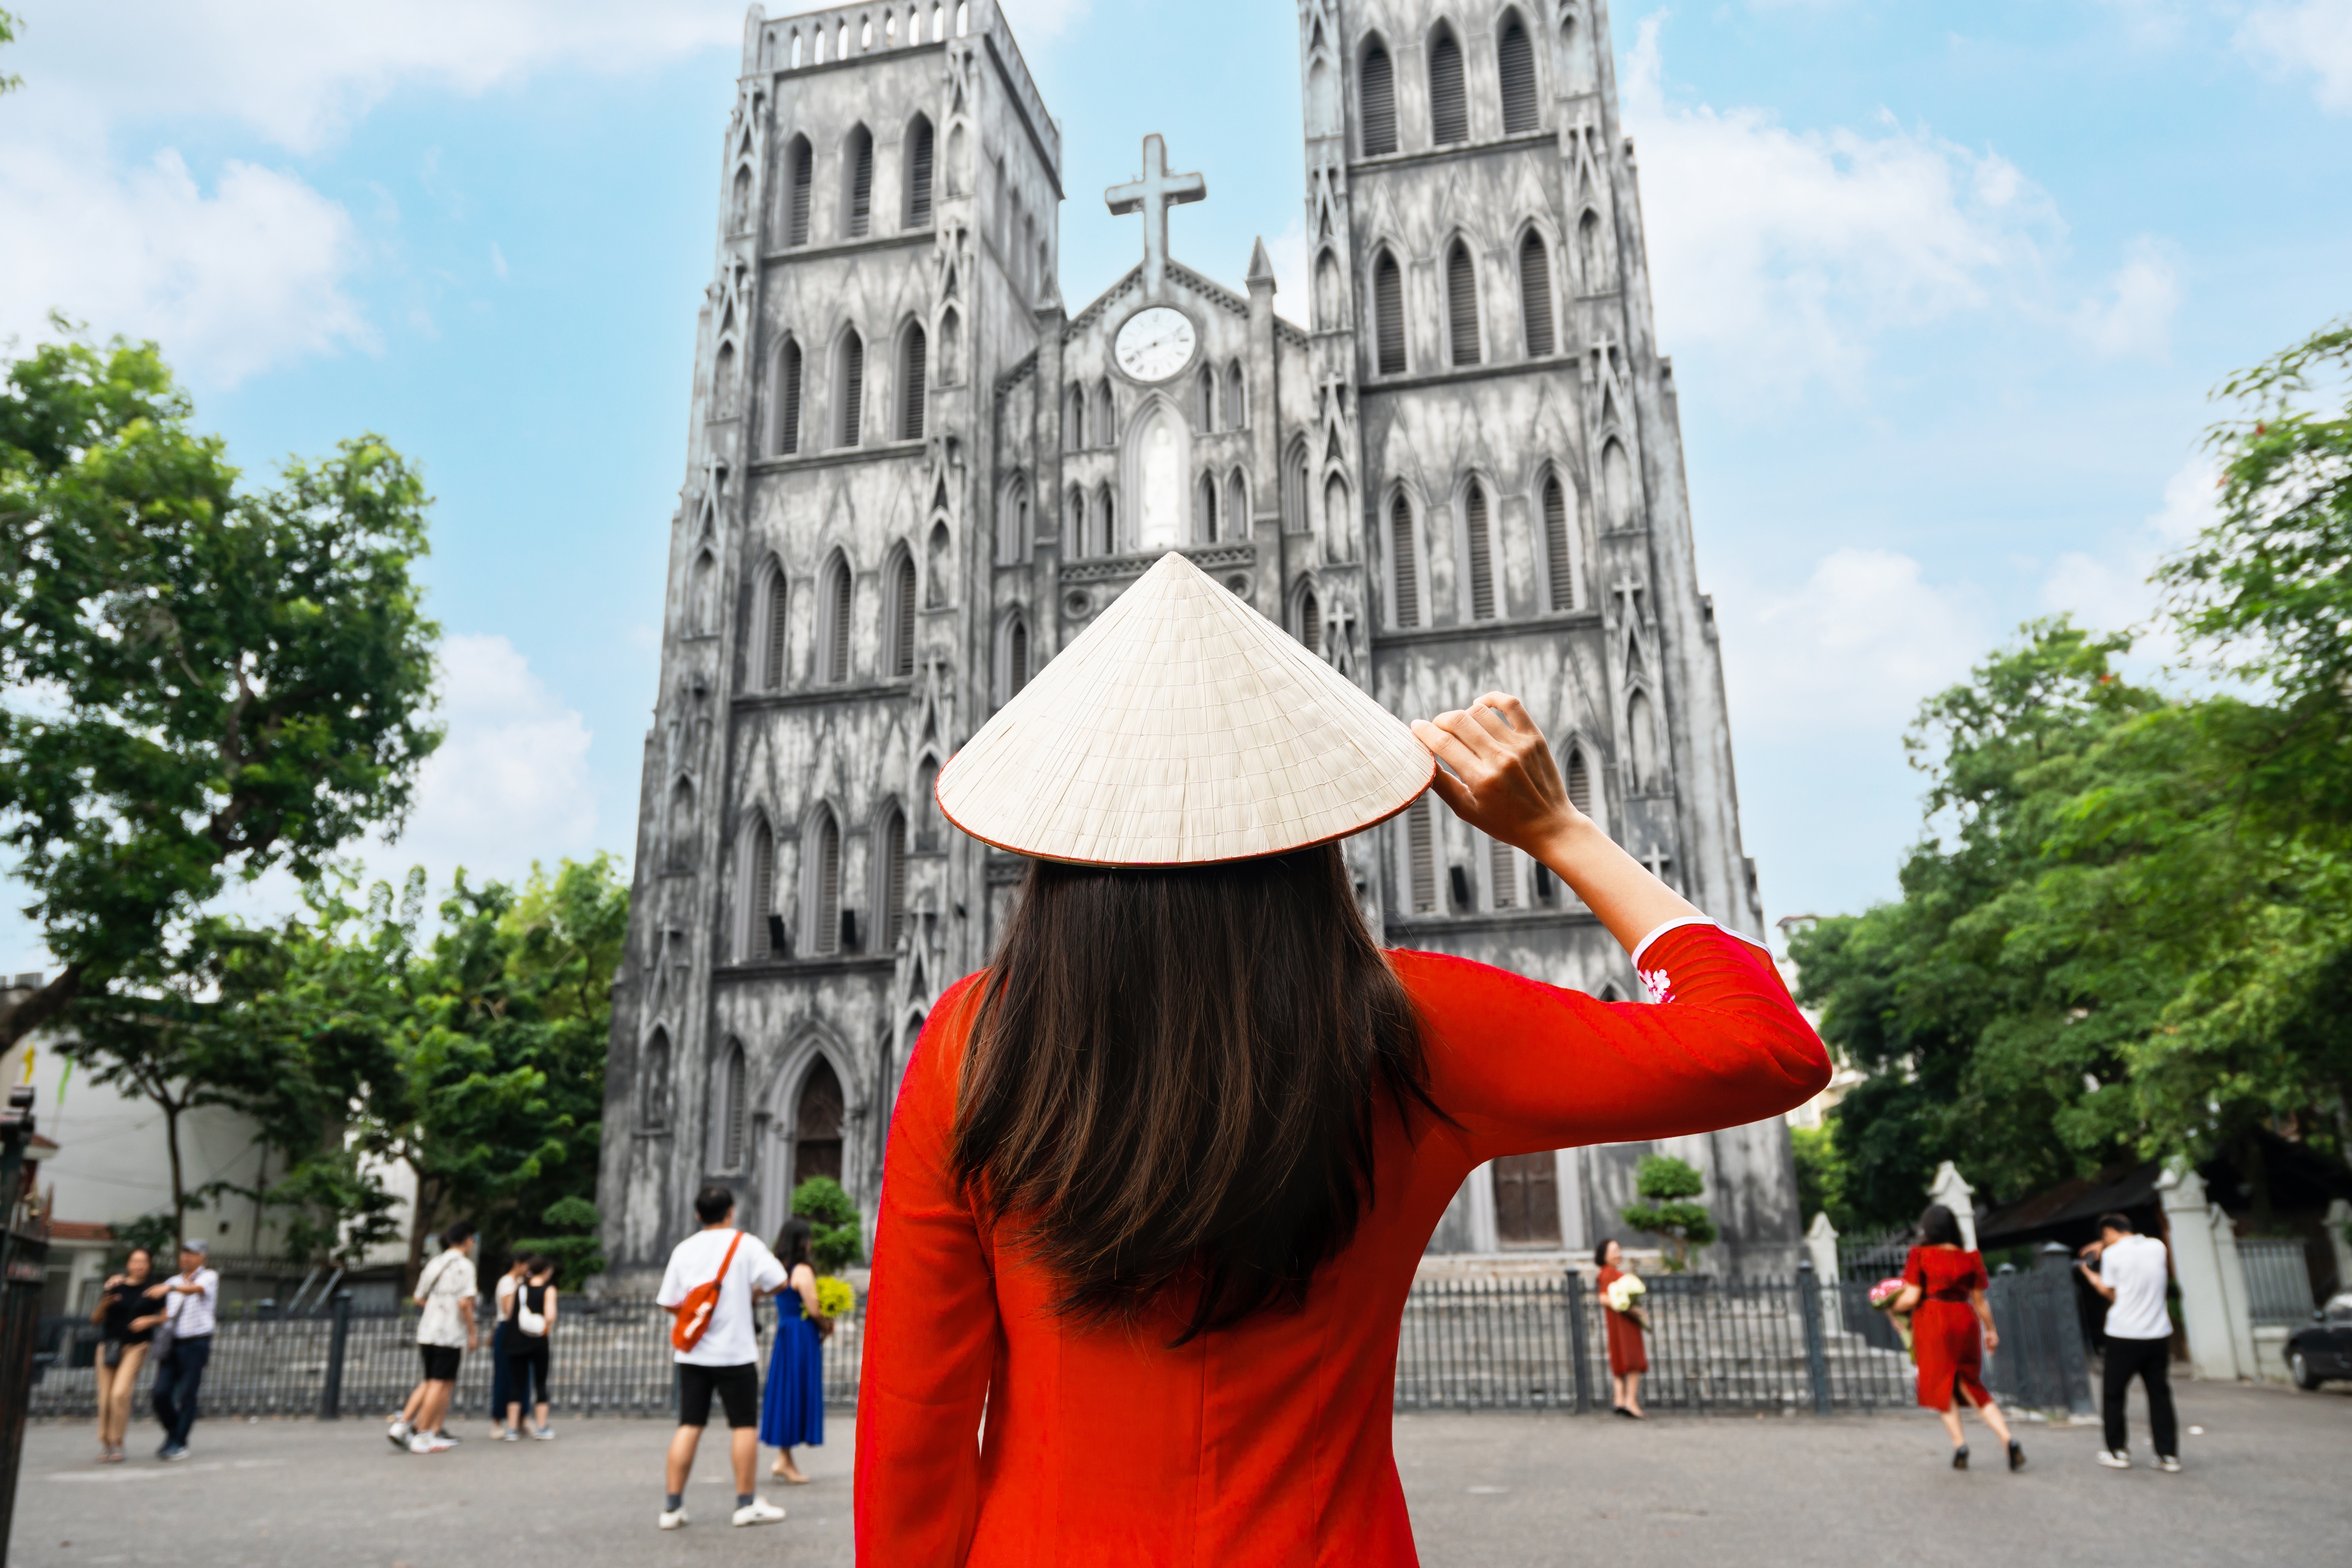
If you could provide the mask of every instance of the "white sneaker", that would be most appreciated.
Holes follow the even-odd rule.
[[[533,1429],[532,1436],[536,1440],[543,1441],[555,1440],[556,1435],[550,1426],[542,1426]]]
[[[688,1515],[686,1510],[682,1507],[675,1510],[663,1510],[658,1517],[658,1528],[667,1531],[681,1528],[688,1523]]]
[[[734,1510],[731,1519],[732,1524],[738,1527],[781,1521],[787,1516],[784,1508],[770,1503],[755,1495],[753,1502]]]
[[[516,1442],[520,1440],[520,1435],[517,1429],[508,1428],[499,1432],[498,1440],[504,1442]]]
[[[433,1435],[421,1433],[410,1437],[407,1446],[409,1453],[419,1455],[431,1455],[448,1451],[457,1446],[453,1441]]]
[[[395,1447],[405,1448],[413,1434],[413,1429],[404,1418],[395,1417],[387,1429],[387,1437]]]
[[[2101,1450],[2097,1456],[2098,1462],[2105,1467],[2120,1469],[2131,1468],[2132,1462],[2126,1450]]]
[[[2180,1462],[2177,1457],[2159,1455],[2157,1460],[2157,1468],[2161,1471],[2167,1473],[2179,1473],[2182,1468]]]

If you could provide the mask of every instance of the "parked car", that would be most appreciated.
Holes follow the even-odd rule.
[[[2332,1297],[2324,1310],[2314,1313],[2314,1322],[2294,1331],[2286,1340],[2285,1353],[2288,1368],[2297,1387],[2313,1391],[2329,1379],[2352,1380],[2352,1291]]]

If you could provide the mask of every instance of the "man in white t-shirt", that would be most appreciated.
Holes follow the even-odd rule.
[[[786,1511],[760,1499],[754,1489],[760,1393],[753,1313],[754,1294],[773,1294],[785,1287],[788,1273],[761,1240],[734,1228],[734,1197],[728,1188],[714,1184],[698,1192],[694,1205],[703,1228],[673,1249],[656,1300],[675,1310],[699,1288],[717,1281],[719,1287],[698,1339],[689,1350],[674,1350],[679,1389],[679,1424],[667,1453],[666,1505],[657,1524],[666,1531],[687,1523],[683,1496],[714,1394],[719,1400],[730,1428],[730,1452],[736,1484],[735,1526],[782,1521]]]
[[[414,1298],[422,1310],[416,1332],[423,1376],[386,1434],[394,1445],[417,1454],[438,1454],[457,1446],[442,1431],[464,1353],[477,1348],[478,1332],[475,1313],[478,1281],[472,1257],[478,1240],[471,1224],[460,1219],[443,1230],[444,1249],[427,1263],[420,1276]]]
[[[2100,1217],[2102,1239],[2084,1247],[2078,1267],[2092,1289],[2110,1303],[2105,1318],[2103,1392],[2105,1448],[2097,1455],[2100,1464],[2116,1468],[2130,1468],[2126,1416],[2129,1384],[2136,1374],[2142,1380],[2147,1401],[2158,1468],[2167,1472],[2179,1472],[2177,1420],[2168,1378],[2173,1325],[2166,1305],[2168,1274],[2166,1247],[2159,1239],[2137,1235],[2127,1215],[2113,1212]]]
[[[198,1412],[197,1400],[215,1329],[219,1290],[218,1273],[206,1266],[207,1246],[204,1239],[193,1237],[179,1244],[179,1274],[145,1292],[161,1301],[160,1310],[174,1331],[169,1346],[158,1358],[150,1398],[164,1436],[157,1457],[168,1461],[185,1459],[189,1453],[188,1439]]]

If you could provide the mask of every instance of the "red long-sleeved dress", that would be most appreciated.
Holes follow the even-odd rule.
[[[1971,1300],[1972,1291],[1989,1289],[1989,1279],[1979,1252],[1941,1246],[1911,1247],[1902,1276],[1906,1282],[1921,1288],[1922,1297],[1912,1310],[1913,1347],[1917,1371],[1917,1405],[1948,1411],[1958,1389],[1979,1409],[1991,1401],[1981,1382],[1982,1340]]]
[[[1421,1015],[1432,1095],[1459,1125],[1376,1117],[1375,1191],[1350,1246],[1319,1268],[1302,1310],[1264,1313],[1171,1351],[1177,1317],[1134,1331],[1075,1329],[1051,1316],[1052,1283],[983,1233],[951,1173],[951,1131],[960,1065],[979,991],[968,978],[935,1009],[910,1061],[891,1124],[866,1319],[856,1443],[857,1559],[885,1568],[1043,1568],[1045,1564],[1399,1565],[1418,1561],[1390,1444],[1394,1367],[1402,1311],[1428,1237],[1465,1177],[1489,1159],[1555,1148],[1680,1135],[1759,1120],[1802,1102],[1828,1080],[1830,1064],[1763,950],[1701,921],[1665,927],[1636,951],[1636,964],[1663,1005],[1608,1004],[1457,958],[1402,951],[1391,956]]]

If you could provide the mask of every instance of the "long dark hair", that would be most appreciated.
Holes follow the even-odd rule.
[[[813,1232],[812,1223],[806,1218],[795,1215],[787,1218],[779,1229],[773,1249],[774,1254],[788,1269],[802,1264],[813,1265],[811,1246]]]
[[[1963,1236],[1956,1217],[1951,1209],[1940,1203],[1929,1205],[1918,1220],[1918,1246],[1949,1245],[1957,1247],[1963,1245]]]
[[[961,1079],[953,1161],[978,1209],[1058,1281],[1057,1310],[1085,1321],[1134,1321],[1173,1286],[1192,1293],[1177,1345],[1267,1309],[1301,1303],[1318,1265],[1349,1243],[1372,1192],[1376,1097],[1406,1119],[1414,1105],[1441,1116],[1426,1091],[1423,1046],[1409,995],[1367,931],[1337,847],[1327,846],[1293,854],[1192,868],[1139,869],[1034,862],[987,982]]]

